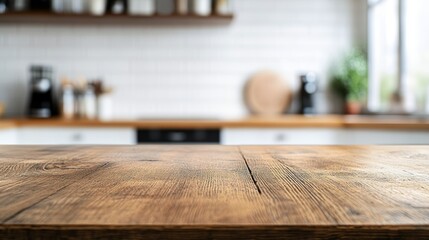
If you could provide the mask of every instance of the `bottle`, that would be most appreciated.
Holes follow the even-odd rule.
[[[97,118],[97,109],[96,96],[93,87],[89,84],[86,89],[84,95],[84,109],[85,107],[84,114],[84,118],[92,120]]]
[[[109,91],[105,91],[97,97],[97,111],[98,119],[103,120],[111,120],[112,118],[112,95],[110,89]]]
[[[84,78],[81,78],[74,82],[74,87],[75,105],[74,103],[75,109],[75,116],[79,118],[85,118],[86,116],[85,109],[86,111],[85,102],[85,94],[87,82]]]
[[[187,15],[189,11],[189,1],[187,0],[176,0],[176,10],[177,14],[182,15]]]
[[[62,82],[61,93],[61,116],[65,119],[70,119],[74,118],[75,112],[75,98],[73,85],[67,80],[65,78]]]

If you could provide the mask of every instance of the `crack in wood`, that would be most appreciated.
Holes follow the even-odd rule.
[[[278,162],[283,165],[285,171],[290,174],[290,175],[294,180],[300,187],[301,188],[307,192],[308,196],[309,196],[316,202],[321,202],[323,199],[319,194],[312,189],[312,188],[316,189],[315,188],[311,182],[305,181],[303,177],[305,175],[297,173],[290,165],[285,163],[282,158],[274,154],[270,154],[271,158],[272,158]],[[338,224],[339,222],[337,218],[329,213],[328,209],[322,204],[318,204],[318,206],[321,211],[324,215],[326,217]]]
[[[238,147],[239,152],[241,156],[244,161],[251,178],[253,183],[255,186],[259,194],[262,194],[262,192],[257,182],[256,178],[255,178],[249,165],[246,158],[243,153],[240,147]]]
[[[32,204],[16,212],[3,220],[2,224],[4,224],[11,220],[20,214],[29,209],[30,209],[40,203],[52,196],[56,194],[73,184],[77,182],[75,181],[74,181],[58,189],[57,190]],[[79,179],[81,179],[85,178],[90,175],[96,172],[100,169],[104,167],[110,163],[107,162],[95,168],[94,171],[92,171],[87,174],[86,174]]]

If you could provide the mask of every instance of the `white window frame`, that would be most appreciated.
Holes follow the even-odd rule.
[[[407,29],[405,28],[406,10],[406,0],[398,0],[398,20],[397,24],[398,32],[398,46],[397,53],[398,57],[397,68],[397,86],[396,93],[401,97],[404,110],[409,113],[414,111],[414,103],[412,97],[409,93],[408,84],[408,67],[407,63],[406,34]],[[381,108],[380,99],[380,85],[376,77],[374,66],[374,64],[376,57],[374,53],[376,48],[373,45],[374,37],[372,34],[375,26],[374,19],[374,12],[375,6],[387,0],[367,0],[368,12],[368,61],[368,104],[369,111],[374,112],[379,112]]]

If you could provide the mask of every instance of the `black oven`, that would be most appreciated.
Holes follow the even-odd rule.
[[[137,140],[138,144],[220,144],[220,129],[137,129]]]

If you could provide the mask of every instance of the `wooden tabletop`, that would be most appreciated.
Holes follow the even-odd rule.
[[[105,238],[116,239],[126,238],[141,239],[218,239],[338,238],[345,237],[367,239],[412,239],[429,238],[429,146],[356,146],[350,147],[328,146],[286,146],[266,147],[153,145],[147,146],[104,147],[98,146],[5,146],[0,148],[0,239],[101,239]]]
[[[429,130],[429,118],[423,118],[399,116],[355,116],[333,115],[315,115],[311,116],[297,115],[283,115],[279,116],[253,116],[237,119],[134,119],[118,119],[106,121],[88,120],[41,119],[12,119],[0,121],[0,129],[2,121],[9,125],[13,124],[17,127],[121,127],[162,129],[165,128],[202,128],[206,129],[225,128],[358,128],[381,129]]]

